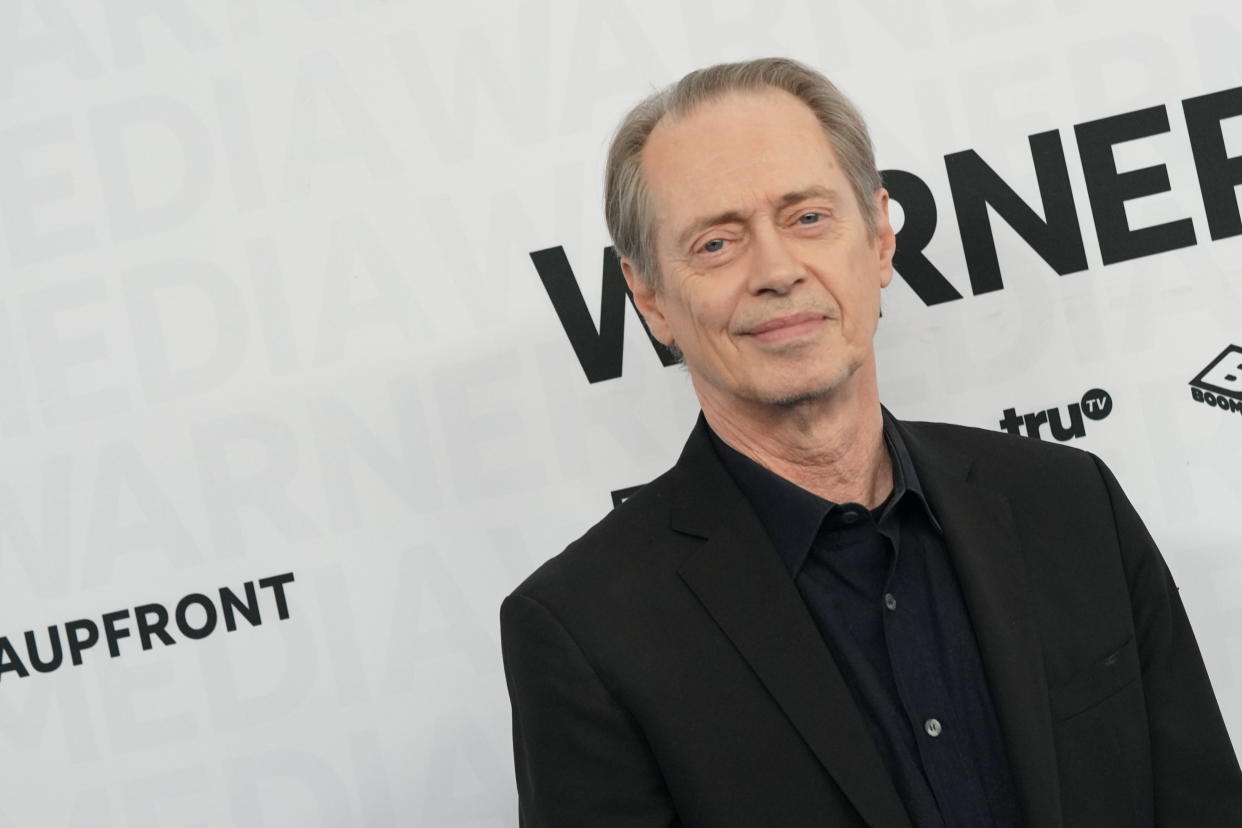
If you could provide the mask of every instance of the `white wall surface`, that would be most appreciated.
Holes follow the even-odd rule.
[[[482,2],[6,0],[0,8],[0,631],[25,659],[24,632],[150,603],[165,604],[291,571],[287,619],[277,617],[272,589],[259,589],[262,623],[143,650],[134,634],[110,657],[104,641],[52,672],[0,672],[0,826],[369,825],[496,826],[517,824],[508,712],[496,617],[503,595],[611,507],[610,492],[650,479],[673,462],[698,410],[682,368],[662,367],[627,308],[623,375],[588,383],[528,254],[561,245],[593,315],[600,305],[602,155],[614,123],[637,98],[703,64],[776,53],[804,60],[839,82],[870,120],[882,167],[915,173],[934,194],[939,222],[925,253],[963,298],[928,307],[900,277],[889,288],[878,342],[883,401],[898,415],[996,427],[1006,407],[1020,414],[1076,403],[1087,389],[1107,389],[1114,409],[1073,442],[1110,463],[1160,543],[1179,583],[1235,742],[1242,741],[1242,418],[1193,401],[1187,383],[1229,344],[1242,345],[1242,235],[1211,240],[1180,101],[1241,86],[1242,6],[1219,1],[947,0],[940,2]],[[1039,213],[1040,201],[1027,136],[1058,129],[1087,255],[1087,269],[1060,277],[1010,227],[992,217],[1005,289],[973,296],[943,156],[972,148]],[[1165,165],[1172,189],[1127,204],[1133,227],[1190,218],[1197,243],[1156,255],[1103,265],[1073,125],[1162,105],[1170,130],[1117,146],[1120,170]],[[1242,116],[1222,124],[1228,154],[1242,156]]]

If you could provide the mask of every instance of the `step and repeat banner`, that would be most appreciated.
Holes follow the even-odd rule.
[[[610,254],[601,209],[603,156],[614,123],[640,97],[703,64],[779,53],[805,61],[839,82],[870,121],[901,236],[878,339],[882,400],[901,418],[953,421],[1091,450],[1110,464],[1148,523],[1178,581],[1235,742],[1242,742],[1242,252],[1242,7],[1229,2],[1127,3],[1086,0],[898,2],[377,2],[365,0],[9,0],[0,5],[0,808],[0,826],[505,826],[517,824],[509,716],[496,621],[500,600],[530,572],[674,459],[698,412],[687,378],[644,335]]]

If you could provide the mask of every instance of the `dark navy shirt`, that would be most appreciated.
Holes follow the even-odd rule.
[[[890,415],[884,411],[884,438],[892,466],[894,490],[875,511],[856,503],[833,504],[758,465],[711,434],[719,456],[755,510],[805,602],[849,688],[915,828],[1015,828],[1022,825],[1010,769],[970,619],[938,523],[925,498],[906,447]]]

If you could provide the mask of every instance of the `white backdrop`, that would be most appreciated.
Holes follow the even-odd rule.
[[[649,480],[673,461],[698,410],[682,369],[662,367],[627,307],[621,377],[588,383],[529,253],[562,246],[590,312],[598,320],[605,231],[599,206],[605,142],[621,113],[642,95],[705,63],[771,54],[794,56],[829,73],[870,120],[882,167],[915,174],[935,197],[938,224],[925,254],[962,298],[928,307],[901,277],[888,290],[879,341],[882,398],[896,414],[997,428],[1004,412],[1068,411],[1090,388],[1107,390],[1113,409],[1072,441],[1110,463],[1157,538],[1180,585],[1235,743],[1242,740],[1242,417],[1194,401],[1188,383],[1229,345],[1242,345],[1242,234],[1211,239],[1181,100],[1242,87],[1242,8],[1229,1],[980,0],[825,2],[415,3],[354,0],[6,0],[0,9],[0,547],[0,683],[0,826],[376,825],[491,826],[516,824],[509,721],[496,618],[502,596],[611,507],[611,492]],[[1086,269],[1060,276],[993,212],[1003,289],[973,296],[943,156],[972,149],[1040,215],[1043,209],[1027,136],[1058,130],[1086,254]],[[1165,166],[1170,188],[1125,204],[1133,228],[1189,218],[1195,244],[1104,266],[1073,125],[1162,106],[1170,127],[1114,148],[1118,170]],[[141,647],[134,612],[112,658],[105,637],[48,673],[32,668],[24,636],[57,625],[154,603],[168,610],[174,643]],[[219,590],[290,572],[283,620],[270,587],[257,589],[261,621],[191,639],[174,623],[179,600],[197,593],[219,606]],[[1227,156],[1242,156],[1242,116],[1221,122]],[[203,606],[182,614],[190,630],[208,628]]]

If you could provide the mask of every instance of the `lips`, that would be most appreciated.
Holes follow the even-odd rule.
[[[823,313],[814,311],[805,311],[773,318],[765,321],[747,330],[748,334],[763,342],[768,342],[797,336],[813,331],[826,318]]]

